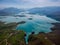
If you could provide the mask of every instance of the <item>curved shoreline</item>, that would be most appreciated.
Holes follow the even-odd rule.
[[[51,23],[55,26],[51,28],[52,32],[48,33],[47,36],[49,39],[57,45],[60,45],[60,23]]]
[[[30,36],[28,37],[28,44],[27,45],[30,45],[30,44],[33,45],[34,44],[35,45],[39,44],[39,45],[42,43],[43,43],[44,45],[48,45],[49,42],[49,45],[51,44],[52,45],[52,44],[55,44],[55,45],[60,45],[60,42],[59,41],[60,41],[60,23],[52,23],[55,26],[51,28],[52,32],[48,33],[39,32],[39,34],[34,34],[34,32],[32,32],[32,34],[30,34]],[[18,40],[19,43],[18,44],[23,44],[26,45],[25,36],[26,36],[26,33],[20,30],[12,30],[12,29],[16,28],[17,25],[20,24],[21,22],[18,22],[18,23],[15,22],[15,23],[4,24],[4,22],[0,22],[0,26],[2,26],[2,25],[6,27],[5,29],[2,28],[2,30],[0,30],[1,33],[3,34],[3,31],[7,31],[10,34],[13,33],[15,36],[11,36],[14,37],[18,35],[19,37],[16,37],[16,38],[20,38],[21,35],[21,38],[23,38],[23,42],[20,41],[22,39]],[[21,34],[23,34],[23,37],[22,36]],[[15,33],[18,32],[18,33]],[[5,30],[5,29],[7,29]],[[10,31],[12,31],[10,32]],[[20,33],[22,33],[20,34]],[[41,39],[39,40],[39,39]],[[3,37],[2,37],[3,38]],[[11,37],[10,37],[11,38]],[[14,39],[14,38],[13,38]],[[11,39],[12,40],[12,39]],[[44,42],[45,41],[45,42]],[[17,43],[17,42],[16,43]],[[31,44],[32,43],[32,44]]]

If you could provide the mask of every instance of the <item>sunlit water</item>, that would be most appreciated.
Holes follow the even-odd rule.
[[[28,35],[32,32],[34,31],[37,35],[38,32],[45,32],[46,33],[51,32],[50,28],[54,25],[50,24],[58,21],[55,20],[47,17],[46,16],[34,15],[25,14],[25,17],[17,17],[11,16],[7,16],[1,19],[0,18],[1,21],[5,21],[6,23],[15,22],[19,22],[23,21],[27,22],[23,24],[19,24],[16,28],[17,30],[21,30],[25,31]],[[29,20],[29,18],[32,18],[32,20]],[[27,38],[27,37],[26,36],[26,38]]]

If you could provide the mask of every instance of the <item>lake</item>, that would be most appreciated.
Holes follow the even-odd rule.
[[[0,21],[3,21],[7,23],[10,23],[10,22],[21,22],[21,21],[25,21],[25,23],[24,24],[20,24],[16,27],[17,30],[22,30],[25,31],[27,33],[27,36],[32,32],[35,32],[35,34],[39,33],[39,32],[45,32],[45,33],[51,32],[51,29],[50,29],[53,25],[51,23],[59,22],[55,20],[47,17],[47,16],[40,16],[40,15],[30,15],[30,14],[24,14],[25,16],[22,17],[19,17],[19,16],[5,16],[5,17],[4,16],[0,16],[1,17]],[[4,18],[3,17],[4,17]],[[27,37],[26,37],[27,38]]]

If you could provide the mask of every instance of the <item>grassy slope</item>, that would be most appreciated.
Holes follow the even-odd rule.
[[[5,24],[2,22],[0,22],[0,45],[8,45],[6,44],[11,45],[25,45],[25,37],[24,39],[25,32],[20,30],[13,30],[17,25],[19,23],[15,23]]]

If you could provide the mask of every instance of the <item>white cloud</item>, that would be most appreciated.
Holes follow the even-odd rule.
[[[35,7],[39,7],[52,6],[60,6],[60,0],[9,0],[9,2],[1,3],[4,5],[1,7],[5,7],[3,6],[8,7],[14,7],[23,8],[21,7],[26,8]],[[6,0],[6,1],[7,1],[8,0]],[[1,5],[1,4],[0,3],[0,5]]]

